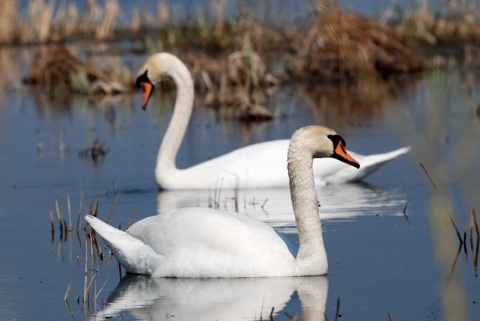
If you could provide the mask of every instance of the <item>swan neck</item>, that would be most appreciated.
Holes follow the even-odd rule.
[[[181,61],[177,61],[171,64],[171,68],[168,74],[174,82],[177,88],[176,99],[173,113],[158,153],[157,160],[157,165],[156,169],[157,175],[169,175],[169,171],[177,170],[175,159],[184,136],[192,113],[194,98],[194,87],[192,78],[190,73],[186,66]]]
[[[298,264],[302,261],[315,262],[327,262],[323,239],[316,192],[314,182],[314,178],[312,166],[313,164],[313,157],[312,153],[296,147],[296,143],[292,142],[289,148],[288,155],[288,170],[290,181],[290,188],[291,196],[299,238],[299,250],[296,260]]]

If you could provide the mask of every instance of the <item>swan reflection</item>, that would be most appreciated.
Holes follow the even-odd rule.
[[[162,213],[171,210],[186,207],[211,207],[229,211],[245,213],[257,219],[261,220],[281,229],[282,233],[296,232],[294,225],[295,220],[292,207],[289,188],[279,188],[277,189],[267,189],[213,190],[159,191],[157,198],[157,213]],[[403,215],[402,211],[407,201],[406,195],[394,189],[385,189],[358,183],[356,184],[347,184],[320,186],[316,187],[322,220],[329,219],[349,219],[360,216],[369,215]]]
[[[97,313],[95,320],[105,320],[116,316],[126,310],[137,320],[162,320],[166,319],[183,320],[252,320],[257,319],[268,320],[273,306],[275,315],[281,311],[293,314],[301,314],[301,319],[313,321],[324,320],[325,307],[328,293],[328,277],[249,278],[223,279],[196,279],[152,278],[147,276],[133,275],[126,275],[119,283],[116,288],[107,300],[104,309]],[[293,294],[296,290],[300,299],[301,311],[294,307],[296,298]]]

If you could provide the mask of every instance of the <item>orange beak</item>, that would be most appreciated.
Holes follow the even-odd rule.
[[[360,166],[359,162],[352,157],[345,149],[341,141],[338,141],[338,143],[336,147],[335,146],[334,154],[331,156],[347,164],[357,168],[357,169],[361,167]]]
[[[142,89],[143,93],[142,100],[142,109],[145,110],[152,94],[153,92],[153,85],[149,82],[141,82],[140,85]]]

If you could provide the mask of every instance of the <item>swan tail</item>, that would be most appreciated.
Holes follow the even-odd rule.
[[[412,147],[408,146],[407,147],[403,147],[396,150],[385,153],[373,155],[368,156],[360,162],[361,166],[360,171],[358,171],[358,176],[352,181],[357,181],[362,179],[374,172],[386,163],[391,160],[404,154],[409,152]]]
[[[411,150],[411,146],[406,146],[408,147],[403,147],[396,150],[385,153],[380,154],[372,155],[368,157],[363,161],[362,166],[380,166],[393,159],[407,153]]]
[[[162,257],[162,256],[154,252],[151,247],[141,241],[128,233],[113,227],[99,219],[88,214],[85,219],[93,230],[99,235],[100,235],[122,266],[124,266],[128,272],[139,274],[152,274],[152,266],[156,266],[152,262]]]

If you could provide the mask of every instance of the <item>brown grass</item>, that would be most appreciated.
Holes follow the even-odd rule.
[[[107,68],[102,69],[96,65],[84,63],[67,48],[60,46],[43,46],[37,48],[31,65],[29,73],[24,80],[24,84],[38,85],[52,93],[56,91],[64,91],[76,93],[84,93],[93,94],[100,92],[107,94],[124,93],[133,91],[133,76],[125,67],[120,64],[117,59],[115,63],[105,64],[102,65]]]
[[[111,37],[113,33],[113,28],[115,20],[117,16],[120,12],[120,8],[118,0],[106,0],[105,9],[104,8],[103,16],[99,24],[96,29],[95,38],[98,40],[105,40]]]
[[[425,10],[411,11],[405,14],[402,19],[400,24],[396,26],[396,30],[412,41],[431,46],[438,45],[455,45],[476,42],[480,41],[480,21],[473,14],[466,12],[444,16],[436,17],[432,11]]]
[[[378,75],[387,76],[394,74],[419,71],[423,67],[422,60],[415,50],[408,45],[401,35],[392,28],[374,20],[362,18],[354,13],[344,13],[339,7],[332,5],[327,2],[322,2],[316,9],[314,24],[307,33],[305,37],[299,37],[300,40],[296,43],[296,54],[288,58],[287,69],[294,77],[303,78],[314,77],[318,79],[335,80],[354,80],[364,75]]]
[[[215,108],[222,111],[224,117],[250,121],[255,120],[269,120],[273,118],[273,114],[264,107],[264,103],[266,99],[265,89],[278,84],[279,80],[269,73],[263,60],[256,52],[249,50],[239,51],[217,57],[213,57],[204,53],[194,52],[180,56],[189,66],[193,76],[196,85],[205,95],[204,103],[208,106]]]
[[[17,0],[10,0],[8,1],[0,1],[0,43],[12,43],[18,36],[18,32],[17,27],[19,24],[18,8],[18,4]]]

